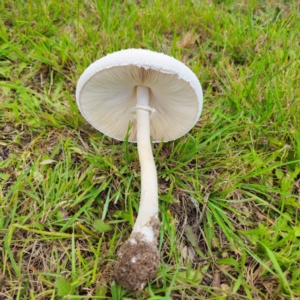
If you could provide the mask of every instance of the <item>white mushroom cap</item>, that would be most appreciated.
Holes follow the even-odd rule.
[[[77,83],[76,97],[78,106],[85,119],[94,127],[106,135],[119,140],[124,140],[130,124],[129,142],[136,142],[136,122],[134,112],[136,104],[136,87],[140,85],[149,87],[149,106],[156,111],[150,121],[151,138],[153,142],[167,141],[174,140],[182,136],[192,128],[199,118],[202,108],[203,97],[201,85],[193,72],[185,65],[172,57],[164,54],[142,49],[128,49],[110,54],[93,63],[84,72]]]

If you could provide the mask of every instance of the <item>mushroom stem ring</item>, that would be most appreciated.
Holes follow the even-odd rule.
[[[136,115],[136,110],[138,109],[142,109],[150,112],[150,119],[153,119],[156,113],[156,110],[153,108],[147,105],[148,106],[144,105],[137,105],[132,109],[131,113]],[[138,86],[137,88],[139,88]]]

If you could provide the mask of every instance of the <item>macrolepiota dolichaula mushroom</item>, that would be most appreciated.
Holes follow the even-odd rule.
[[[143,289],[149,280],[153,279],[157,272],[160,258],[158,248],[158,239],[160,224],[158,217],[159,210],[158,203],[158,189],[156,169],[152,152],[151,142],[172,141],[186,134],[195,124],[199,118],[202,109],[203,97],[201,86],[195,74],[185,65],[174,58],[164,54],[142,49],[127,49],[110,54],[93,63],[84,72],[77,83],[76,98],[80,112],[91,125],[104,134],[118,140],[124,140],[127,135],[128,141],[137,143],[139,157],[141,168],[141,195],[139,211],[130,237],[120,248],[118,252],[118,260],[114,274],[119,284],[129,291],[138,291]]]

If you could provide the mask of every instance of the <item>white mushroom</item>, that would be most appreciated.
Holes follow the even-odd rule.
[[[157,248],[159,231],[157,174],[152,152],[151,142],[168,141],[179,138],[191,129],[197,121],[201,113],[203,98],[201,86],[196,76],[189,68],[179,61],[164,54],[141,49],[129,49],[110,54],[92,64],[84,71],[77,84],[76,97],[80,111],[86,120],[97,129],[105,134],[118,140],[124,140],[130,127],[129,141],[137,142],[141,171],[141,196],[139,212],[130,237],[121,247],[118,253],[118,261],[115,271],[115,278],[126,290],[135,291],[142,289],[148,281],[155,277],[159,264],[159,253]]]

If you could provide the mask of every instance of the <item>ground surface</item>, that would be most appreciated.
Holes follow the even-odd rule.
[[[300,192],[300,60],[300,8],[299,1],[193,1],[189,0],[125,1],[26,1],[3,0],[0,5],[0,273],[0,299],[177,299],[300,299],[300,226],[299,222]],[[140,178],[136,145],[113,141],[91,128],[79,114],[74,99],[75,87],[79,76],[90,63],[110,52],[131,47],[151,49],[171,55],[187,64],[196,74],[203,86],[205,96],[204,109],[200,120],[191,132],[177,141],[153,146],[159,179],[159,194],[162,225],[160,235],[161,264],[155,280],[138,296],[121,289],[113,278],[117,250],[129,235],[138,210]]]

